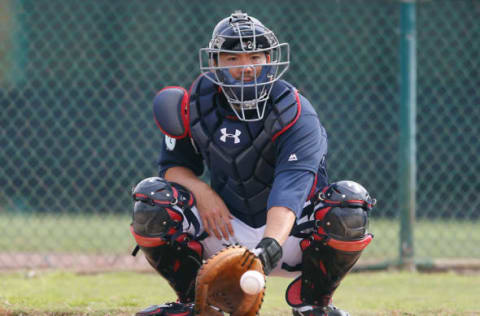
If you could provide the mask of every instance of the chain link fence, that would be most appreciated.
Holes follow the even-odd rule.
[[[329,135],[329,180],[351,179],[363,183],[380,202],[372,214],[370,229],[377,236],[360,261],[367,265],[397,261],[399,254],[399,167],[400,1],[378,0],[270,1],[123,1],[0,0],[0,264],[0,268],[59,267],[140,267],[144,262],[127,256],[135,244],[128,231],[132,206],[129,189],[143,178],[157,174],[156,164],[162,137],[151,116],[151,102],[157,90],[168,85],[189,86],[198,74],[198,49],[207,45],[213,26],[236,9],[242,9],[274,30],[281,41],[290,42],[293,62],[285,77],[312,101]],[[416,2],[417,36],[417,156],[416,221],[414,229],[415,253],[418,260],[480,260],[480,234],[478,228],[480,212],[479,143],[480,95],[480,0],[436,0]]]

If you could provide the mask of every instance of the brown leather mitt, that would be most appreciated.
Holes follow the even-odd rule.
[[[240,286],[240,278],[247,270],[255,270],[261,273],[265,277],[261,260],[255,254],[245,247],[241,246],[229,246],[216,254],[209,259],[202,266],[199,271],[196,279],[195,302],[195,315],[205,316],[220,315],[224,315],[216,309],[218,309],[233,316],[253,316],[258,314],[262,304],[265,291],[265,287],[257,294],[251,295],[244,292]]]

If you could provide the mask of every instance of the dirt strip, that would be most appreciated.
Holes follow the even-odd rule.
[[[79,254],[57,253],[34,253],[16,252],[0,253],[0,271],[31,270],[71,270],[82,273],[89,273],[113,271],[125,271],[154,272],[140,250],[136,257],[127,254],[123,255],[105,254]],[[416,269],[422,272],[440,272],[445,271],[468,272],[480,273],[480,259],[472,258],[461,258],[459,259],[437,259],[432,261],[428,264],[418,264]],[[392,269],[397,269],[398,267],[392,264],[391,265],[367,258],[359,261],[355,266],[353,270],[362,271]]]
[[[76,254],[50,253],[0,253],[0,271],[17,270],[59,269],[72,270],[83,272],[118,271],[122,270],[135,271],[153,271],[140,251],[136,257],[129,255]]]

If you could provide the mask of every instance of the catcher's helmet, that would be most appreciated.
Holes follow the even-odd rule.
[[[178,191],[168,182],[164,179],[159,177],[151,177],[143,180],[136,185],[132,190],[132,195],[134,202],[134,208],[132,225],[135,233],[143,236],[154,237],[164,237],[173,229],[179,229],[182,224],[183,214],[173,207],[178,204]]]
[[[220,21],[214,28],[210,42],[207,48],[201,48],[199,54],[201,71],[210,80],[220,86],[229,104],[239,119],[243,121],[255,121],[260,120],[264,117],[266,103],[269,97],[273,83],[279,79],[286,71],[289,65],[289,47],[287,43],[280,43],[274,33],[262,24],[259,20],[240,11],[236,11],[228,17]],[[219,62],[219,56],[223,53],[237,54],[242,53],[257,53],[262,52],[268,55],[270,60],[263,64],[232,66],[222,66]],[[245,68],[262,66],[259,74],[255,69],[254,79],[248,81],[235,79],[228,70],[234,68],[242,68],[242,79]]]

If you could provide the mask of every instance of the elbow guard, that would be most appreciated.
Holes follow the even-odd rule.
[[[187,91],[183,87],[169,86],[171,87],[166,87],[159,91],[155,97],[153,103],[153,113],[155,122],[162,132],[172,138],[181,139],[186,137],[189,133],[189,96]]]

